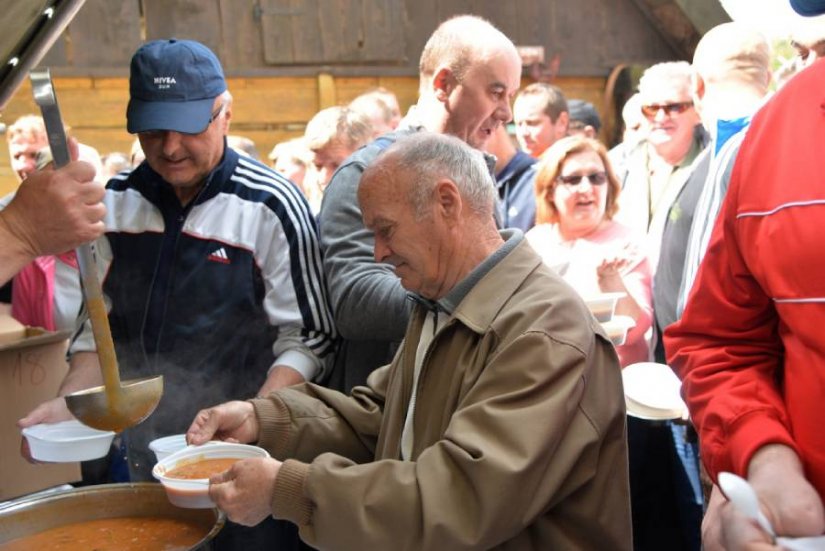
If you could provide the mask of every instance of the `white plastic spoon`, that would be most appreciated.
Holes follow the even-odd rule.
[[[762,529],[770,535],[773,540],[777,536],[770,522],[761,511],[757,495],[749,483],[744,479],[734,474],[726,472],[723,472],[718,474],[718,480],[719,486],[723,493],[743,515],[751,519],[756,521]]]
[[[749,483],[744,479],[731,473],[723,472],[718,475],[719,486],[724,494],[742,514],[754,520],[775,540],[776,544],[788,551],[820,551],[825,550],[825,536],[793,538],[789,537],[777,537],[770,522],[760,509],[757,495]]]

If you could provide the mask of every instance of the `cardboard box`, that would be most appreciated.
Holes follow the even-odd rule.
[[[26,327],[8,314],[0,314],[0,345],[15,342],[25,338],[26,334]]]
[[[0,500],[5,500],[64,483],[79,481],[81,476],[79,463],[47,464],[29,464],[20,454],[21,433],[16,424],[18,420],[42,402],[55,397],[68,368],[65,358],[69,331],[55,333],[36,328],[25,328],[25,338],[0,345],[0,443]]]

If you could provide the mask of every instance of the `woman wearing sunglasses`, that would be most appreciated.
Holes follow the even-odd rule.
[[[651,282],[651,267],[643,251],[644,236],[612,220],[618,208],[617,200],[620,190],[620,184],[610,164],[605,147],[598,141],[580,136],[571,136],[554,143],[540,158],[535,185],[537,211],[536,226],[526,234],[526,238],[547,264],[553,268],[584,297],[591,297],[602,293],[621,292],[626,295],[618,301],[615,314],[631,317],[636,324],[628,333],[624,344],[616,348],[622,366],[648,360],[649,348],[645,335],[651,327],[652,313]]]

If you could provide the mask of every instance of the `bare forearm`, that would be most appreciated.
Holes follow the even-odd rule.
[[[16,273],[35,258],[34,254],[27,249],[24,242],[12,233],[1,212],[0,213],[0,243],[2,243],[0,250],[0,285],[4,284],[10,280]]]
[[[258,396],[265,396],[278,389],[305,382],[304,377],[296,370],[284,365],[276,365],[270,371],[266,380],[258,392]]]
[[[62,396],[81,390],[92,387],[102,385],[102,377],[100,369],[98,357],[95,352],[78,352],[73,355],[70,362],[70,368],[59,390],[59,395]]]

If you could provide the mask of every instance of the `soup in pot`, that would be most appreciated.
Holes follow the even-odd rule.
[[[206,535],[209,529],[200,524],[171,518],[153,517],[118,517],[73,523],[53,528],[31,535],[15,539],[5,543],[0,543],[0,551],[29,551],[41,549],[52,551],[148,551],[153,550],[174,551],[190,549]]]

